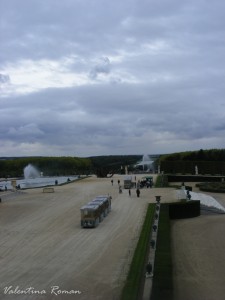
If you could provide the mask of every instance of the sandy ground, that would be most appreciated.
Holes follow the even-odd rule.
[[[225,215],[211,214],[205,215],[195,218],[172,221],[172,242],[173,264],[174,286],[174,300],[223,300],[225,296]],[[225,194],[207,193],[213,197],[225,208]],[[200,192],[195,187],[193,191]],[[192,183],[187,183],[187,185],[192,185]]]
[[[173,189],[147,189],[141,190],[141,195],[138,199],[133,189],[130,198],[127,190],[123,190],[123,194],[118,193],[118,179],[122,182],[122,176],[113,175],[114,185],[111,185],[111,179],[99,179],[92,177],[67,185],[55,187],[55,193],[43,193],[41,189],[34,189],[12,193],[11,191],[1,193],[2,202],[0,206],[0,299],[33,300],[59,299],[100,300],[107,299],[118,300],[139,235],[146,211],[147,204],[155,201],[155,195],[162,195],[162,202],[177,201]],[[174,254],[174,270],[175,286],[174,290],[176,299],[202,299],[221,299],[221,293],[224,297],[224,256],[225,243],[224,226],[225,215],[217,216],[210,215],[188,220],[174,221],[172,225],[172,242]],[[80,207],[98,195],[109,193],[112,197],[112,211],[96,229],[81,229],[80,224]],[[219,195],[221,201],[225,206],[225,199]],[[20,295],[18,290],[28,293]],[[64,291],[72,294],[61,294]],[[25,290],[32,286],[33,290]],[[138,175],[137,180],[142,176]]]
[[[160,191],[156,189],[147,189],[141,190],[141,195],[138,199],[133,189],[130,198],[127,189],[120,195],[118,191],[118,179],[122,180],[122,176],[113,175],[114,185],[111,184],[111,179],[99,179],[92,177],[62,186],[54,187],[55,193],[43,193],[41,189],[32,189],[13,193],[9,191],[5,194],[1,192],[2,202],[0,206],[0,299],[77,299],[81,300],[92,299],[109,299],[118,300],[139,235],[146,211],[147,202],[155,202],[155,197]],[[98,195],[109,193],[112,197],[112,211],[96,229],[81,229],[80,224],[80,207]],[[166,189],[159,193],[164,200],[171,201],[171,189]],[[25,295],[19,295],[15,289],[24,291],[31,286],[35,292],[42,292],[42,295],[29,292]],[[71,291],[71,295],[55,295],[55,292]],[[10,294],[6,290],[8,286],[14,292]],[[53,286],[58,286],[59,290],[51,290]],[[80,294],[74,294],[73,291],[80,291]],[[137,179],[141,178],[140,174]]]

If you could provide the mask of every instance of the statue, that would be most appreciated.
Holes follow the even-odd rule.
[[[198,166],[196,164],[195,169],[195,175],[198,175]]]

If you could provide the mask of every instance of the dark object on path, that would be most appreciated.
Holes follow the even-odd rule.
[[[161,196],[155,196],[156,198],[156,202],[159,203],[161,199]]]
[[[154,249],[155,247],[155,240],[152,239],[150,242],[151,247]]]
[[[155,233],[157,229],[157,225],[154,224],[153,226],[153,230]]]
[[[146,267],[146,270],[148,274],[151,274],[152,270],[152,265],[149,261]]]
[[[136,191],[137,197],[140,197],[140,190],[138,188]]]
[[[187,190],[187,197],[189,201],[191,199],[191,195],[189,190]]]

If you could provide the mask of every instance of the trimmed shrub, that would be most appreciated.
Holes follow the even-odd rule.
[[[167,175],[163,174],[159,174],[157,177],[155,184],[155,187],[168,187],[168,179]]]
[[[224,193],[225,193],[225,182],[209,182],[205,183],[200,183],[198,186],[201,191],[213,192]]]
[[[179,183],[186,182],[221,182],[222,178],[225,178],[222,176],[210,176],[194,175],[177,175],[167,174],[168,182],[181,182]]]
[[[196,217],[200,215],[200,202],[199,200],[195,201],[197,200],[193,201],[175,203],[171,203],[169,206],[169,215],[170,219],[176,219],[189,218]]]

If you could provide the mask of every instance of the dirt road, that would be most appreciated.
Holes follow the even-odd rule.
[[[2,199],[0,206],[0,300],[68,300],[72,299],[87,300],[118,300],[138,238],[148,203],[155,202],[155,195],[162,195],[162,202],[176,201],[174,189],[143,189],[139,199],[133,189],[129,198],[128,190],[124,190],[120,195],[118,191],[118,179],[122,182],[122,176],[113,175],[114,185],[111,184],[111,179],[99,179],[92,177],[63,186],[54,187],[55,193],[43,193],[41,189],[33,189],[13,193],[9,191],[0,195]],[[225,215],[205,216],[187,220],[174,221],[172,227],[172,240],[174,259],[175,300],[222,300],[225,293],[223,280],[225,276],[224,256],[225,242],[224,226]],[[80,207],[98,195],[109,193],[112,197],[112,211],[96,229],[80,229]],[[220,194],[215,196],[225,206],[225,198]]]
[[[127,189],[122,194],[118,193],[118,179],[122,180],[122,176],[114,176],[114,185],[111,184],[111,179],[99,179],[92,177],[63,186],[54,187],[55,193],[43,193],[41,189],[32,189],[14,193],[7,192],[0,207],[0,299],[14,299],[18,300],[31,299],[77,299],[81,300],[92,299],[109,299],[118,300],[121,290],[139,235],[148,202],[155,202],[155,195],[158,189],[149,189],[141,190],[141,195],[138,199],[133,189],[130,196]],[[112,197],[112,211],[96,229],[81,229],[80,224],[80,207],[98,195],[109,193]],[[171,199],[170,193],[164,192],[166,198]],[[59,295],[63,291],[71,293]]]

